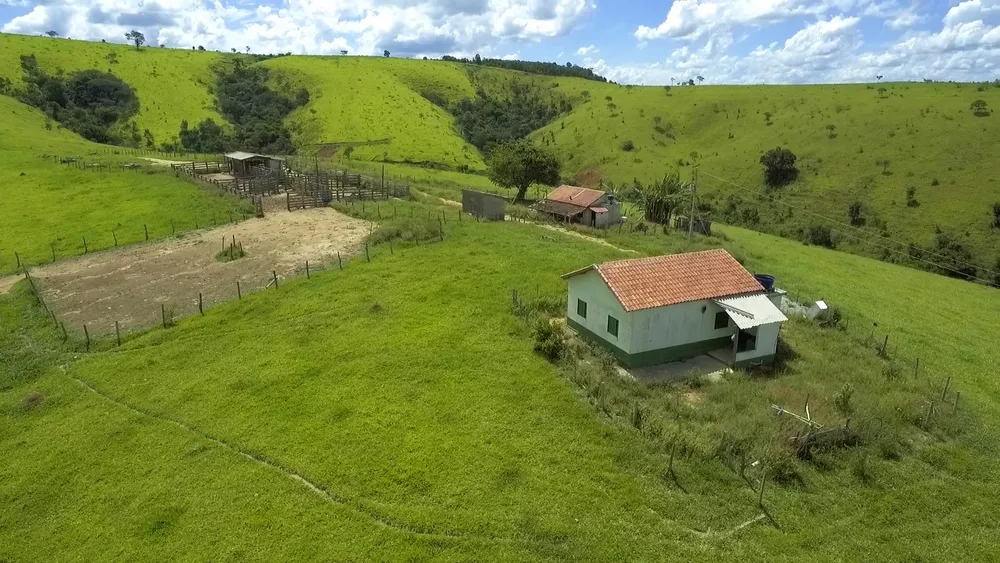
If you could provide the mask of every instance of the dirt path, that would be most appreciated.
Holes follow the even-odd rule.
[[[81,331],[85,322],[91,334],[113,333],[115,320],[126,328],[147,327],[161,322],[161,304],[176,317],[197,313],[199,292],[203,295],[204,306],[237,298],[237,280],[243,293],[265,288],[272,279],[272,270],[281,279],[304,271],[307,259],[311,268],[317,268],[340,253],[344,256],[356,253],[370,229],[368,222],[352,218],[328,208],[320,208],[293,212],[279,211],[285,204],[270,202],[272,210],[262,219],[256,218],[237,224],[184,234],[174,239],[88,255],[32,269],[32,276],[40,286],[45,301],[69,330]],[[247,253],[246,257],[224,263],[216,259],[225,241],[230,244],[234,237]],[[0,287],[9,283],[0,279]]]
[[[139,157],[156,165],[165,166],[169,166],[173,164],[188,163],[193,161],[171,160],[163,159],[151,157]]]

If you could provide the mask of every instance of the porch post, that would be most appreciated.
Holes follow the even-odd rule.
[[[735,368],[737,349],[738,351],[738,345],[740,330],[738,326],[735,326],[733,336],[733,345],[731,362],[729,367]]]

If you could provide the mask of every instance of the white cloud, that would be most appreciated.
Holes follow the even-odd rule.
[[[592,45],[580,47],[581,48],[577,49],[576,54],[582,56],[587,56],[591,54],[597,54],[600,50],[595,45],[591,44]]]
[[[1000,12],[1000,0],[966,0],[950,8],[943,19],[946,26],[954,26],[958,24],[982,20],[989,14]]]
[[[358,0],[349,3],[324,0],[286,0],[277,7],[261,6],[250,10],[242,0],[46,0],[36,4],[31,11],[4,24],[1,30],[16,33],[41,33],[51,28],[73,38],[124,41],[124,33],[133,27],[144,32],[149,42],[179,47],[202,45],[210,49],[244,49],[248,45],[257,52],[331,53],[346,49],[358,54],[378,54],[385,48],[398,55],[441,54],[486,50],[505,41],[536,41],[566,34],[575,28],[594,8],[593,0]]]
[[[803,16],[825,14],[841,6],[848,7],[853,4],[853,0],[674,0],[664,21],[656,27],[639,26],[635,32],[636,39],[649,40],[663,38],[686,39],[699,39],[721,29],[729,29],[735,26],[760,26]]]

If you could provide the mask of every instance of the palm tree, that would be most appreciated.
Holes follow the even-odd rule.
[[[646,221],[660,224],[669,225],[671,217],[678,205],[689,198],[692,191],[692,184],[681,180],[678,173],[665,175],[662,180],[645,186],[637,182],[627,189],[621,195],[634,203],[642,210]]]

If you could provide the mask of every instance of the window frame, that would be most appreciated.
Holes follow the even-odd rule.
[[[577,308],[576,312],[579,317],[583,319],[587,319],[587,312],[588,306],[587,302],[579,298],[577,300]],[[580,312],[582,307],[582,313]]]
[[[721,330],[729,327],[731,320],[727,312],[724,309],[716,313],[714,323],[714,330]],[[720,315],[724,316],[726,321],[723,326],[719,326]]]
[[[607,327],[606,326],[607,332],[616,338],[618,338],[619,333],[620,323],[617,318],[616,318],[608,314]],[[614,331],[612,331],[612,322],[614,327]]]

